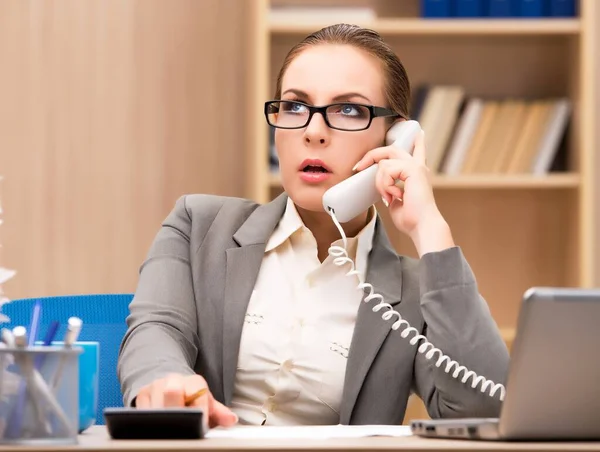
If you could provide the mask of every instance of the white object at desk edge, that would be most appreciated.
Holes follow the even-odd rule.
[[[399,437],[406,436],[412,436],[410,426],[402,425],[398,426],[382,425],[366,425],[352,426],[340,425],[324,426],[320,425],[312,426],[237,426],[226,428],[219,427],[211,429],[205,434],[206,438],[266,439],[287,439],[294,438],[311,439],[356,438],[375,436]]]

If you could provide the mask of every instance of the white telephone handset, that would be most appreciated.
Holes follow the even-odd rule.
[[[329,254],[334,258],[333,263],[339,267],[349,264],[351,268],[345,275],[350,276],[357,276],[360,281],[356,289],[368,289],[369,293],[363,300],[367,303],[376,298],[380,302],[372,308],[375,313],[386,307],[381,319],[387,321],[397,315],[397,319],[392,326],[393,331],[402,327],[401,336],[405,338],[414,333],[410,341],[411,345],[416,345],[421,341],[417,352],[424,354],[427,359],[432,359],[437,355],[434,365],[451,374],[453,378],[460,378],[463,384],[472,378],[471,387],[475,388],[481,384],[480,392],[484,393],[489,390],[489,394],[492,398],[498,390],[500,394],[500,400],[504,400],[505,394],[505,387],[476,374],[445,355],[414,328],[378,294],[374,292],[373,285],[362,281],[353,261],[347,254],[347,239],[341,224],[350,220],[363,212],[380,199],[381,195],[375,187],[375,178],[378,165],[374,164],[331,188],[323,195],[323,208],[330,214],[340,233],[344,243],[344,247],[333,245],[329,248]],[[416,136],[421,129],[417,121],[402,121],[391,127],[386,136],[386,145],[392,145],[412,153]]]
[[[375,181],[378,165],[374,164],[327,190],[323,197],[323,206],[326,211],[333,211],[340,222],[345,223],[354,218],[376,202],[381,199],[381,195],[376,188]],[[421,130],[419,123],[413,120],[398,122],[392,126],[386,135],[386,144],[404,150],[412,154],[415,140],[417,135]]]

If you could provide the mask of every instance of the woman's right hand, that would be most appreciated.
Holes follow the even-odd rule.
[[[208,426],[211,428],[219,426],[227,427],[235,424],[238,420],[237,416],[228,408],[215,399],[208,388],[207,383],[203,377],[199,375],[188,375],[172,374],[166,377],[156,380],[148,385],[144,386],[139,392],[136,398],[136,407],[143,408],[185,407],[185,398],[205,388],[207,389],[206,393],[196,399],[188,406],[193,407],[201,408],[203,412],[208,414]]]

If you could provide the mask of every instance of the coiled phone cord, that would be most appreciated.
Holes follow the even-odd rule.
[[[461,382],[466,383],[472,378],[471,388],[475,388],[481,384],[481,392],[484,393],[489,390],[490,397],[494,396],[496,392],[500,391],[500,400],[503,401],[505,396],[505,387],[501,384],[496,384],[492,381],[478,375],[442,353],[442,351],[429,342],[425,336],[420,334],[418,330],[410,325],[398,312],[393,310],[392,306],[384,301],[383,296],[374,292],[373,286],[365,282],[359,282],[357,289],[362,290],[366,288],[370,291],[363,301],[367,303],[376,298],[380,302],[371,309],[375,312],[387,307],[387,311],[382,314],[382,319],[388,321],[395,315],[399,318],[392,325],[392,330],[397,330],[404,325],[404,329],[400,333],[403,338],[407,338],[411,333],[415,334],[410,340],[410,345],[415,345],[420,341],[424,341],[418,348],[418,352],[424,354],[426,358],[430,360],[437,354],[438,358],[434,365],[439,368],[446,362],[444,370],[449,375],[453,368],[452,377],[458,379],[463,372]],[[328,251],[333,258],[333,263],[340,267],[350,263],[351,270],[346,273],[346,277],[355,275],[360,278],[359,273],[355,268],[355,263],[347,254],[347,238],[332,209],[329,209],[329,213],[340,233],[345,247],[331,245]]]

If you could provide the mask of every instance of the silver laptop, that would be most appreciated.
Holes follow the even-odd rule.
[[[534,287],[525,292],[520,310],[515,339],[513,344],[504,400],[499,418],[488,419],[482,418],[427,420],[411,420],[412,434],[430,437],[494,440],[600,440],[600,289]]]

